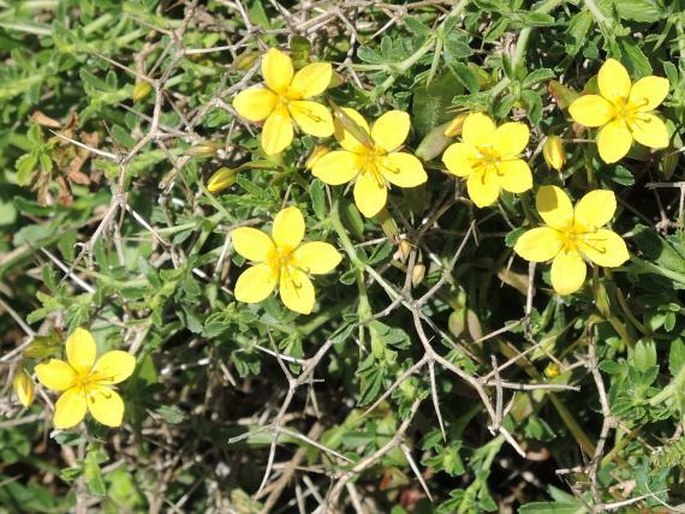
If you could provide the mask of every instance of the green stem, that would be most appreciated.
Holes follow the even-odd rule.
[[[331,210],[330,219],[332,226],[339,238],[345,252],[356,269],[355,275],[359,291],[359,299],[358,312],[359,318],[362,323],[372,316],[372,313],[364,280],[364,263],[359,257],[354,246],[341,222],[339,202],[336,200]]]
[[[525,62],[525,56],[530,37],[534,27],[525,27],[520,31],[516,46],[512,60],[512,69],[515,70]],[[534,13],[547,14],[557,7],[562,4],[566,0],[548,0],[533,11]],[[511,82],[510,77],[504,77],[489,91],[493,97],[499,95]]]
[[[685,365],[683,365],[670,384],[665,387],[662,391],[649,400],[649,406],[656,406],[671,398],[671,397],[675,392],[683,390],[685,386]]]
[[[606,38],[608,36],[608,32],[605,31],[611,28],[612,20],[606,16],[595,2],[594,0],[583,0],[583,2],[592,15],[595,20],[599,26],[600,30]]]
[[[661,275],[677,282],[682,285],[685,285],[685,274],[680,273],[644,260],[633,255],[630,260],[638,267],[640,272],[645,273],[652,273]]]

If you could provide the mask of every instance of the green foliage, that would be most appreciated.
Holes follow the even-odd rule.
[[[132,377],[116,387],[126,402],[125,425],[114,429],[89,421],[70,431],[54,431],[51,420],[56,395],[38,384],[34,405],[21,407],[7,387],[0,403],[0,513],[98,511],[107,513],[165,511],[200,512],[313,512],[325,501],[343,511],[442,513],[498,512],[581,514],[624,506],[626,512],[663,512],[684,502],[682,422],[685,410],[685,240],[682,157],[685,115],[684,0],[478,0],[451,2],[285,2],[29,0],[0,2],[0,116],[5,128],[0,137],[0,374],[9,385],[15,372],[64,355],[64,337],[77,327],[90,327],[101,352],[117,349],[133,352],[138,364]],[[355,108],[371,120],[394,108],[410,113],[412,129],[402,150],[419,156],[430,178],[417,188],[391,187],[387,209],[372,219],[360,214],[350,186],[330,186],[312,175],[306,160],[316,149],[339,150],[336,140],[299,133],[283,153],[268,157],[260,146],[263,125],[240,118],[232,104],[236,94],[261,82],[260,60],[268,47],[288,52],[297,70],[312,62],[331,62],[336,72],[321,104]],[[440,156],[461,137],[444,134],[453,118],[474,111],[486,112],[498,123],[521,120],[532,132],[524,157],[533,171],[534,183],[562,186],[576,199],[599,187],[615,191],[619,206],[610,227],[627,241],[631,259],[618,268],[592,267],[583,288],[571,296],[554,294],[548,263],[528,264],[512,252],[522,234],[542,222],[535,208],[535,191],[502,194],[497,205],[478,210],[460,179],[448,173]],[[316,303],[311,316],[293,313],[274,295],[255,305],[236,301],[235,281],[251,263],[235,251],[230,232],[243,225],[271,232],[274,215],[286,205],[298,206],[305,218],[306,240],[331,242],[345,257],[334,273],[315,277]],[[609,56],[625,64],[633,80],[652,74],[669,78],[671,90],[658,112],[669,128],[670,147],[653,151],[636,143],[621,163],[605,164],[597,154],[596,131],[572,123],[567,107],[583,93],[597,92],[596,72]],[[547,135],[561,135],[568,160],[560,173],[549,170],[540,151]],[[224,180],[215,190],[208,182],[218,170]]]

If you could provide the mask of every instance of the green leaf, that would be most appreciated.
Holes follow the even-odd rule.
[[[576,502],[532,502],[521,506],[518,510],[518,514],[585,514],[589,512],[585,506]]]
[[[621,19],[639,22],[650,23],[658,21],[667,15],[656,0],[613,0],[616,9]]]
[[[326,209],[323,183],[318,179],[314,179],[309,188],[309,195],[312,202],[312,209],[316,217],[320,220],[324,220],[326,216]]]
[[[652,74],[652,67],[648,59],[640,48],[626,39],[622,39],[620,42],[621,49],[625,56],[624,63],[628,69],[628,70],[633,72],[633,75],[640,76],[647,76]]]
[[[566,52],[570,58],[576,55],[586,42],[588,33],[594,22],[592,14],[589,10],[582,10],[582,11],[574,15],[569,22],[564,43]]]
[[[674,377],[679,373],[685,364],[685,344],[681,338],[676,338],[671,344],[669,356],[669,369],[671,373]]]
[[[436,126],[451,119],[454,115],[447,110],[449,108],[455,95],[463,93],[463,87],[457,80],[453,74],[447,71],[434,80],[425,87],[416,87],[413,98],[412,109],[413,126],[420,138],[423,138],[432,129]]]
[[[30,184],[34,172],[38,163],[38,156],[33,152],[25,154],[18,158],[15,165],[17,172],[16,178],[17,182],[20,186],[26,186]]]
[[[554,77],[555,75],[554,71],[548,68],[539,68],[528,74],[526,78],[523,80],[522,85],[523,88],[529,88],[536,84],[540,82],[546,81]]]
[[[97,449],[90,449],[87,454],[84,463],[84,474],[86,483],[89,493],[98,496],[105,496],[107,491],[100,469],[100,463],[103,459],[101,450]]]
[[[654,341],[645,339],[640,339],[636,344],[633,350],[632,360],[639,371],[644,372],[649,368],[656,365],[657,361],[656,347],[655,346]]]
[[[172,424],[179,424],[186,419],[186,415],[181,409],[176,406],[172,405],[162,405],[155,410],[155,412],[164,418],[165,422]]]

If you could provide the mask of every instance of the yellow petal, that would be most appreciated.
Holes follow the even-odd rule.
[[[558,294],[563,295],[572,294],[582,287],[586,277],[587,271],[587,267],[581,256],[577,253],[562,253],[557,254],[552,263],[551,270],[551,280],[553,288]]]
[[[355,202],[361,213],[367,217],[373,217],[386,205],[387,199],[387,187],[383,182],[378,180],[371,173],[365,172],[359,175],[355,184],[354,191]]]
[[[102,424],[112,427],[117,427],[122,424],[125,406],[122,399],[118,393],[108,386],[91,386],[87,392],[87,401],[88,409],[95,419]]]
[[[633,141],[632,135],[622,120],[614,120],[603,127],[600,131],[597,138],[597,143],[600,156],[605,163],[613,163],[618,161],[626,155],[629,151]]]
[[[405,112],[394,110],[385,113],[374,123],[371,129],[371,137],[377,145],[388,152],[391,152],[401,146],[408,136],[410,128],[410,116]]]
[[[235,229],[230,233],[234,248],[240,255],[249,260],[256,262],[263,262],[267,260],[269,253],[276,249],[270,236],[259,230],[251,227],[240,227]]]
[[[499,182],[495,174],[491,173],[472,173],[467,180],[467,188],[470,198],[478,207],[482,208],[494,204],[497,200],[499,196],[500,190]]]
[[[621,63],[614,59],[608,59],[602,66],[599,71],[598,78],[598,86],[601,95],[611,103],[616,103],[617,100],[628,98],[631,90],[631,80],[626,69]]]
[[[392,184],[400,187],[411,188],[427,182],[427,175],[420,160],[413,155],[403,152],[392,152],[382,159],[379,169],[386,180]]]
[[[306,66],[297,72],[294,77],[288,93],[288,97],[300,99],[302,98],[307,99],[322,94],[328,87],[331,81],[333,74],[331,63],[314,63]]]
[[[297,207],[291,206],[279,211],[274,220],[272,231],[272,237],[277,247],[291,250],[297,247],[303,239],[305,230],[305,225],[304,218],[300,210]]]
[[[638,80],[632,87],[629,96],[629,105],[636,108],[641,112],[651,111],[661,104],[669,92],[670,86],[668,79],[662,77],[652,76],[648,76]]]
[[[342,147],[346,150],[356,153],[361,153],[365,148],[364,144],[352,135],[351,131],[345,128],[347,124],[354,124],[355,128],[365,134],[371,139],[369,125],[362,115],[356,110],[349,108],[341,108],[347,119],[337,116],[334,121],[335,129],[335,135]]]
[[[667,147],[669,144],[669,137],[667,128],[663,121],[654,115],[643,113],[633,120],[629,127],[635,140],[639,143],[650,148],[658,149]]]
[[[326,154],[319,158],[315,163],[312,169],[312,174],[324,182],[330,185],[339,185],[347,183],[355,177],[359,172],[357,155],[346,150],[333,151]]]
[[[589,192],[580,199],[577,203],[574,210],[575,222],[581,226],[584,230],[594,230],[607,224],[613,218],[617,205],[616,198],[614,192],[610,190],[595,190]]]
[[[86,397],[82,389],[74,387],[67,390],[60,396],[55,405],[55,411],[53,421],[56,428],[61,429],[67,429],[76,425],[82,421],[86,413],[87,409]]]
[[[261,64],[262,74],[267,85],[274,92],[280,94],[284,94],[293,80],[294,72],[292,62],[289,56],[273,47],[264,56]]]
[[[568,227],[573,223],[574,215],[573,207],[569,198],[563,190],[556,186],[541,186],[536,196],[536,207],[540,215],[546,224],[551,227],[557,229],[564,229]]]
[[[527,231],[519,237],[514,247],[514,251],[520,256],[525,259],[532,262],[542,262],[547,261],[553,258],[558,254],[562,247],[561,240],[559,236],[559,232],[549,227],[539,227]]]
[[[583,240],[580,246],[581,252],[591,261],[601,266],[608,267],[617,267],[626,262],[629,258],[629,254],[625,242],[619,235],[612,231],[607,229],[600,229],[595,232],[586,235]]]
[[[49,362],[36,365],[35,370],[38,379],[43,385],[49,389],[57,391],[63,391],[73,386],[77,376],[71,366],[62,360],[52,358]]]
[[[82,375],[87,375],[93,367],[96,357],[96,343],[91,333],[87,330],[79,327],[67,338],[66,345],[67,361],[77,374]]]
[[[282,151],[292,143],[293,137],[293,131],[292,122],[286,111],[278,109],[270,114],[267,118],[263,128],[261,144],[263,149],[267,155],[273,155]]]
[[[134,371],[136,364],[136,360],[134,356],[124,351],[114,350],[105,353],[97,360],[93,368],[91,376],[93,380],[106,384],[114,384],[119,383],[127,379]]]
[[[35,389],[34,383],[29,373],[22,367],[16,374],[13,380],[13,389],[16,396],[20,403],[25,407],[29,407],[32,403],[34,399]]]
[[[496,129],[493,138],[493,143],[496,151],[503,157],[517,155],[521,153],[525,148],[529,141],[530,132],[528,128],[525,124],[518,122],[510,122],[502,125]]]
[[[492,144],[495,131],[495,125],[490,117],[482,113],[472,113],[465,119],[462,131],[462,138],[464,142],[474,147],[484,144]]]
[[[293,254],[297,267],[310,274],[325,274],[331,272],[342,261],[342,256],[333,245],[323,242],[309,242],[303,244],[296,249]]]
[[[515,159],[500,162],[498,166],[499,178],[500,187],[507,191],[514,193],[520,193],[532,189],[532,173],[527,163],[521,159]]]
[[[303,132],[318,137],[330,137],[334,132],[333,120],[329,110],[324,106],[319,103],[311,101],[291,101],[288,105],[288,109],[295,122]]]
[[[597,127],[605,125],[612,119],[614,112],[613,106],[606,100],[598,95],[584,95],[573,101],[569,107],[569,112],[573,120],[578,123],[587,127]]]
[[[453,143],[445,151],[442,157],[442,160],[450,173],[460,177],[465,177],[473,173],[473,169],[471,165],[473,158],[474,148],[466,143]]]
[[[314,288],[310,280],[304,272],[296,269],[291,269],[289,273],[282,273],[279,288],[280,297],[285,306],[291,310],[303,314],[307,314],[311,313],[315,300],[315,293]]]
[[[266,299],[273,291],[276,286],[278,275],[271,270],[267,264],[262,263],[251,267],[246,270],[239,276],[235,286],[234,293],[237,300],[246,303],[258,303]]]
[[[255,87],[244,90],[235,97],[233,101],[233,106],[241,117],[251,121],[260,121],[265,119],[274,109],[278,100],[276,95],[268,89],[260,87]]]

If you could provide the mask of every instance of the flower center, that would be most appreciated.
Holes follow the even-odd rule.
[[[499,166],[498,166],[502,159],[500,154],[495,150],[493,146],[488,144],[489,145],[481,145],[476,147],[476,152],[472,159],[472,166],[483,175],[483,179],[485,179],[485,175],[491,172],[493,172],[499,175]]]
[[[295,263],[293,252],[294,249],[286,246],[279,246],[269,252],[266,262],[273,274],[277,276],[283,273],[288,273],[291,267],[294,267]]]
[[[380,187],[386,187],[386,182],[380,170],[383,158],[388,154],[385,150],[374,145],[373,147],[364,146],[364,150],[357,154],[357,158],[358,166],[362,173],[368,173],[374,178]]]

